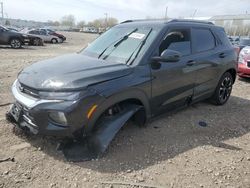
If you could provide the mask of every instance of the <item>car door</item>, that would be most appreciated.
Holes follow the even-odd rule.
[[[40,37],[46,42],[50,41],[50,39],[48,37],[47,33],[43,31],[39,30],[36,31],[38,32]]]
[[[193,27],[191,32],[193,57],[195,64],[193,67],[196,71],[196,79],[194,91],[194,100],[198,99],[203,97],[206,98],[206,95],[211,95],[211,93],[215,91],[214,90],[217,84],[218,74],[218,66],[223,58],[223,54],[214,53],[216,52],[216,39],[214,35],[210,29],[208,28],[197,27]]]
[[[7,32],[4,28],[0,27],[0,44],[8,44],[8,40],[9,38]]]
[[[160,55],[162,51],[166,49],[174,50],[179,52],[183,55],[178,62],[158,62],[159,66],[155,68],[152,65],[152,97],[150,102],[153,114],[151,115],[155,115],[170,109],[180,106],[185,105],[192,96],[195,82],[195,76],[193,66],[193,56],[191,52],[191,41],[190,28],[178,27],[170,30],[169,29],[159,46],[158,52]]]

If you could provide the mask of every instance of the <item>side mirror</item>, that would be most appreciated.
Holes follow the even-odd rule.
[[[154,61],[161,62],[178,62],[180,60],[181,56],[182,56],[180,52],[172,50],[167,49],[165,50],[161,53],[161,56],[152,57],[153,62]]]

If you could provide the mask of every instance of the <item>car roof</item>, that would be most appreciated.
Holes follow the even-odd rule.
[[[161,19],[147,19],[145,20],[127,20],[123,22],[120,23],[119,26],[123,25],[130,26],[144,26],[159,27],[163,27],[170,24],[179,25],[197,25],[209,27],[213,27],[215,26],[212,22],[206,21],[197,20],[183,19],[173,19],[169,20]],[[217,25],[216,27],[218,27]]]

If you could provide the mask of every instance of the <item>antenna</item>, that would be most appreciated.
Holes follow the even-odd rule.
[[[196,12],[197,14],[197,10],[196,8],[192,16],[192,19],[194,19]]]

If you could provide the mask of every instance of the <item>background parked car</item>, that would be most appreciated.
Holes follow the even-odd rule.
[[[29,45],[39,46],[43,46],[44,42],[43,39],[35,35],[29,34],[27,34],[27,36],[29,39]]]
[[[228,38],[232,44],[233,45],[239,45],[239,43],[240,37],[238,36],[228,36]]]
[[[59,38],[63,41],[67,40],[66,39],[66,37],[65,36],[50,29],[45,28],[41,28],[43,29],[39,29],[42,31],[47,33],[47,34],[55,36]]]
[[[82,27],[84,28],[80,29],[80,32],[91,33],[98,33],[98,29],[94,27]]]
[[[27,42],[28,44],[29,40],[29,37],[28,39],[27,35],[12,31],[2,26],[0,26],[0,44],[3,45],[10,45],[11,47],[16,49],[19,48]]]
[[[61,43],[62,41],[63,40],[57,37],[58,36],[51,35],[44,31],[37,29],[32,29],[34,30],[29,30],[25,32],[28,34],[33,34],[31,35],[39,37],[45,42],[49,42],[54,44],[57,43]]]
[[[240,38],[239,43],[239,47],[241,51],[244,47],[249,46],[250,46],[250,38]]]
[[[241,51],[239,55],[238,66],[238,76],[243,77],[245,77],[250,78],[250,46],[246,46],[248,47],[244,47]]]

